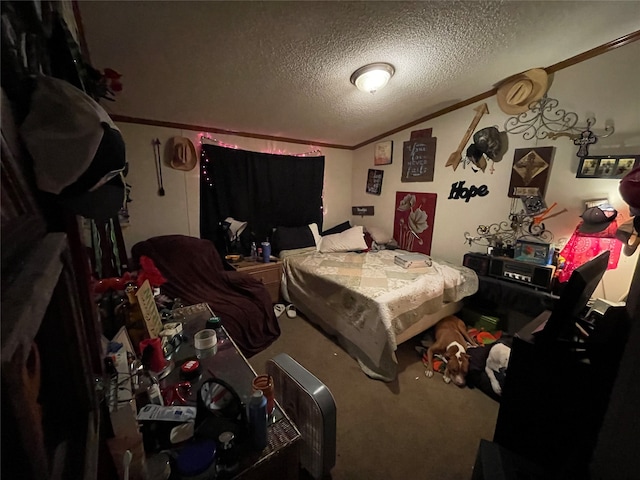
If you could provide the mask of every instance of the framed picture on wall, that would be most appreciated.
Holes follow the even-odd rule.
[[[368,174],[366,188],[366,193],[381,195],[381,190],[384,171],[381,170],[369,169]]]
[[[508,196],[514,198],[526,195],[538,195],[544,199],[549,175],[554,153],[554,147],[538,147],[534,148],[528,148],[516,149],[514,155],[514,160],[511,172],[511,178],[508,192]]]
[[[436,137],[423,137],[417,140],[411,140],[404,142],[403,149],[403,162],[401,182],[432,182],[434,175],[435,157],[437,141]]]
[[[592,178],[619,179],[623,177],[633,169],[640,165],[640,155],[610,155],[608,156],[590,156],[581,158],[576,175],[577,178]]]
[[[375,165],[386,165],[392,163],[393,149],[393,141],[383,141],[385,142],[380,142],[375,145],[374,162]]]

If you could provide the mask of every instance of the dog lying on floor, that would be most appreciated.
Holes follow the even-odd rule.
[[[477,343],[468,335],[464,322],[458,317],[451,315],[440,320],[435,327],[435,342],[427,349],[427,357],[428,361],[426,373],[427,377],[433,377],[433,358],[435,354],[439,354],[445,357],[447,362],[443,376],[443,380],[447,383],[453,382],[456,386],[463,387],[466,385],[466,377],[469,367],[469,356],[466,351],[466,343],[477,347]]]

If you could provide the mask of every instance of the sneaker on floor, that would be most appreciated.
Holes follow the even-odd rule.
[[[284,304],[276,303],[273,307],[276,317],[280,317],[285,310],[285,308]]]

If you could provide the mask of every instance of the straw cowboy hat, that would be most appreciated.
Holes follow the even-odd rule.
[[[504,81],[498,86],[497,95],[497,99],[499,106],[503,112],[511,115],[523,113],[529,109],[529,105],[543,97],[547,91],[549,86],[549,79],[545,70],[540,68],[536,68],[514,76]]]
[[[185,137],[174,137],[172,140],[172,156],[170,164],[172,168],[180,170],[188,171],[193,169],[197,163],[197,156],[195,147],[191,140]]]

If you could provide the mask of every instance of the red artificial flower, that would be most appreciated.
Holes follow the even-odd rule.
[[[157,268],[151,258],[144,256],[140,256],[140,264],[141,268],[137,278],[137,282],[138,288],[148,279],[152,287],[157,287],[167,282],[161,273]]]

